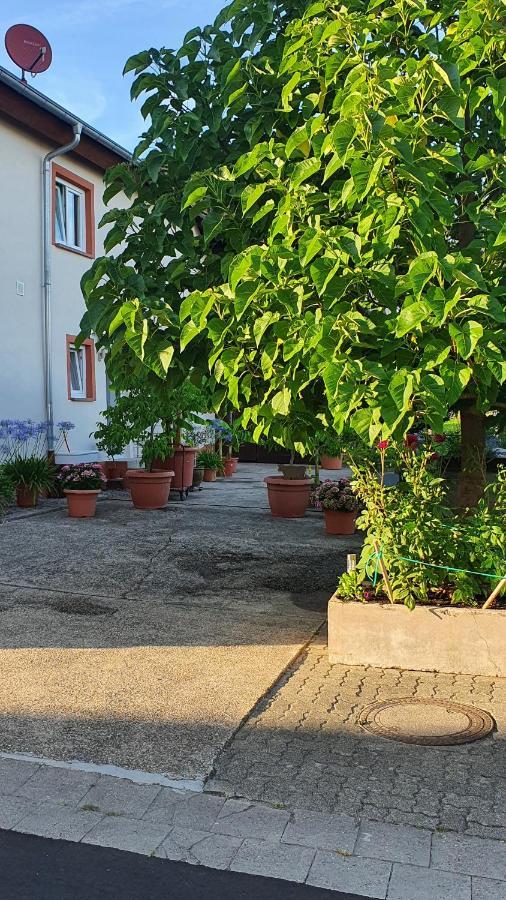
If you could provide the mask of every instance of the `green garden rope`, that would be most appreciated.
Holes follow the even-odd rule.
[[[466,574],[471,574],[498,580],[506,578],[506,574],[500,575],[484,572],[434,564],[419,560],[394,554],[392,558],[415,564],[438,569],[450,572],[454,572]],[[372,580],[373,587],[376,587],[378,576],[379,562],[383,555],[381,548],[379,553],[372,552],[365,563],[365,570],[367,577],[371,580],[368,572],[367,567],[371,559],[375,558],[376,562],[374,574]]]
[[[401,556],[394,555],[393,558],[419,565],[440,569],[450,572],[454,572],[477,575],[499,580],[505,579],[506,575],[498,575],[479,571],[462,569],[462,568],[451,567],[434,564],[423,561]]]

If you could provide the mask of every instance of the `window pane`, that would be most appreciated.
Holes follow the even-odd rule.
[[[85,209],[84,205],[85,199],[84,192],[70,184],[57,180],[55,190],[55,238],[57,242],[72,248],[85,249],[85,228],[84,217]]]
[[[81,196],[73,192],[71,195],[72,200],[73,224],[73,230],[72,243],[77,247],[82,247],[81,222]]]
[[[70,370],[71,390],[72,394],[79,395],[84,395],[85,374],[84,367],[84,349],[77,350],[72,347],[69,352],[70,354]]]
[[[56,240],[61,243],[67,243],[66,210],[66,190],[64,185],[58,182],[56,183],[55,208],[55,232]]]

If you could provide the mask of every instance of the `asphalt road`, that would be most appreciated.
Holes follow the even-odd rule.
[[[157,859],[108,848],[49,839],[7,831],[0,831],[0,900],[364,900],[358,895],[318,889],[285,881],[199,867],[183,863]]]

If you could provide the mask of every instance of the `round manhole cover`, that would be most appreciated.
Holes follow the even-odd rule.
[[[495,724],[493,718],[486,712],[477,708],[449,701],[430,699],[402,698],[376,702],[363,709],[359,717],[359,724],[369,733],[396,741],[425,745],[452,745],[466,743],[483,738],[492,732]]]

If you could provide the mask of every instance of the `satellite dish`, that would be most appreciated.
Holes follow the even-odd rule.
[[[47,70],[52,62],[52,51],[49,43],[43,34],[34,27],[24,24],[18,24],[10,27],[5,36],[5,46],[8,54],[12,61],[22,69],[22,80],[26,81],[24,72],[29,72],[34,76]]]

